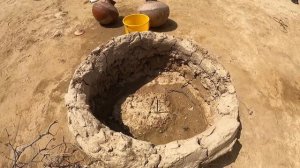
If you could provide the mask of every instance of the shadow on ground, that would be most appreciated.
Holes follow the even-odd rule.
[[[240,122],[240,126],[236,136],[237,138],[237,140],[233,147],[232,148],[231,152],[228,153],[220,157],[208,164],[203,166],[203,168],[224,168],[226,166],[230,165],[230,164],[235,162],[237,158],[242,147],[242,145],[238,140],[240,138],[242,129],[242,124],[239,115],[238,120]],[[239,108],[239,112],[241,112],[241,109],[240,109]],[[240,107],[241,108],[241,105]]]
[[[151,28],[150,29],[151,31],[158,32],[168,32],[176,30],[178,26],[176,22],[174,20],[170,19],[168,19],[166,23],[159,27]],[[102,24],[99,23],[99,25],[101,25],[101,27],[108,28],[118,28],[123,27],[123,20],[124,16],[119,16],[118,20],[114,23],[106,25],[102,25]]]
[[[122,21],[124,17],[125,16],[119,16],[117,21],[114,23],[109,24],[107,25],[103,25],[99,23],[102,27],[109,28],[118,28],[123,26],[123,22]]]
[[[170,19],[168,19],[166,23],[163,25],[159,27],[149,29],[155,32],[167,32],[176,30],[178,26],[176,22],[174,20]]]
[[[204,168],[224,168],[224,167],[229,165],[234,162],[235,162],[242,147],[241,143],[238,140],[233,147],[231,152],[228,153],[222,156],[210,163],[204,166]]]

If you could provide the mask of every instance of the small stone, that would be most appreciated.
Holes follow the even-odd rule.
[[[90,3],[94,3],[98,1],[99,0],[89,0]]]
[[[191,107],[187,109],[190,111],[194,111],[192,110],[195,108]]]
[[[86,32],[84,31],[85,30],[79,29],[75,31],[74,34],[75,36],[79,36],[84,34]]]
[[[113,148],[111,147],[109,147],[108,152],[112,152],[113,150]]]
[[[249,110],[248,113],[250,115],[252,115],[254,112],[251,110]]]
[[[53,34],[53,38],[60,37],[61,37],[63,33],[62,32],[61,30],[58,30]]]
[[[63,11],[55,13],[55,15],[54,16],[59,19],[63,17],[69,13],[66,11]]]
[[[67,62],[66,61],[65,59],[58,59],[59,62],[63,64]]]

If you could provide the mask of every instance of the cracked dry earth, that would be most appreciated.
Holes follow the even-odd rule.
[[[170,17],[173,21],[157,31],[163,31],[170,35],[187,39],[193,39],[196,43],[214,53],[213,57],[230,72],[232,82],[235,87],[239,103],[239,114],[242,125],[241,136],[231,152],[211,163],[206,167],[232,167],[236,168],[245,167],[256,167],[295,168],[300,167],[300,131],[300,59],[299,55],[300,33],[300,7],[287,0],[272,1],[268,0],[263,1],[257,0],[250,1],[236,0],[209,1],[161,0],[170,5]],[[114,37],[124,34],[123,28],[118,25],[110,28],[101,27],[94,19],[91,13],[91,5],[82,0],[45,0],[41,1],[15,0],[2,0],[1,4],[0,17],[0,110],[0,150],[9,156],[9,151],[5,144],[8,140],[5,131],[5,127],[10,131],[15,144],[22,144],[27,143],[53,121],[57,119],[59,123],[54,129],[57,133],[55,143],[60,144],[63,136],[67,142],[75,143],[75,139],[68,129],[67,112],[64,101],[64,97],[75,69],[87,56],[93,49]],[[118,0],[116,5],[122,17],[134,12],[142,1],[136,0],[122,1]],[[0,167],[10,167],[10,162],[1,153],[0,158]],[[79,28],[86,30],[84,35],[76,37],[72,34]],[[32,153],[28,153],[21,159],[26,160]]]

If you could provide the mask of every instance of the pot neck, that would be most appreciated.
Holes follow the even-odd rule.
[[[100,0],[101,2],[108,3],[114,5],[115,5],[116,2],[113,0]]]

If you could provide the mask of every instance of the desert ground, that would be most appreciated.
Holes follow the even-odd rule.
[[[163,32],[177,37],[192,39],[213,54],[218,61],[229,71],[238,96],[241,127],[239,140],[234,147],[233,151],[211,163],[208,167],[273,167],[296,168],[300,166],[300,7],[289,0],[266,1],[220,0],[215,1],[205,0],[201,1],[171,0],[161,0],[170,6],[170,19],[166,25],[153,31]],[[67,110],[65,106],[64,97],[75,69],[88,55],[95,48],[115,36],[124,34],[124,29],[121,22],[109,27],[103,27],[94,19],[91,10],[92,5],[88,1],[60,0],[4,0],[0,2],[2,8],[0,15],[0,134],[0,167],[11,167],[11,162],[8,158],[13,154],[6,144],[9,140],[14,146],[29,143],[43,131],[54,121],[59,121],[53,128],[56,132],[54,144],[62,142],[63,137],[66,142],[76,143],[67,126]],[[138,5],[142,4],[143,0],[118,0],[116,5],[122,17],[136,12]],[[80,36],[75,36],[74,32],[80,29],[86,32]],[[22,157],[23,161],[31,157],[29,152]],[[11,135],[9,139],[5,130]]]

